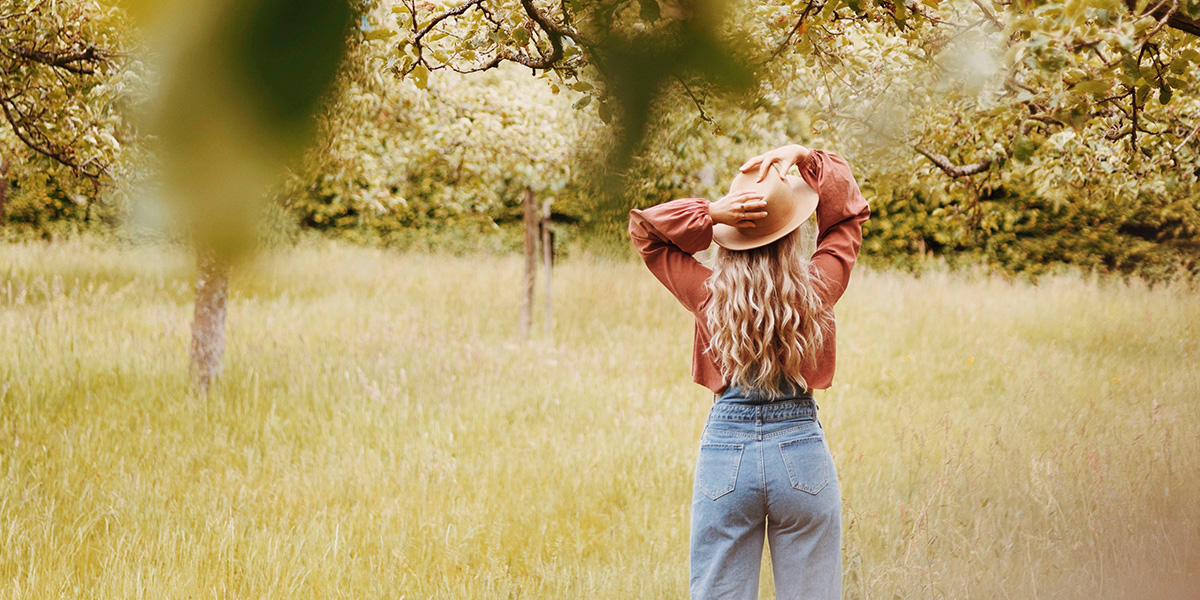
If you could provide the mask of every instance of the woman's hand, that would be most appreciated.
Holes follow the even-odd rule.
[[[787,171],[794,165],[808,157],[811,151],[806,147],[796,144],[791,144],[778,148],[752,158],[740,167],[740,171],[747,172],[758,166],[760,170],[756,181],[762,181],[766,176],[772,164],[778,164],[779,174],[782,179],[786,180]]]
[[[756,227],[754,221],[768,216],[765,210],[766,202],[762,193],[754,190],[739,190],[716,201],[711,202],[708,207],[708,212],[714,223],[728,225],[738,228],[751,228]]]

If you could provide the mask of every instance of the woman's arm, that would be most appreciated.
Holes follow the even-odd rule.
[[[862,242],[862,225],[869,219],[870,210],[846,161],[835,153],[819,150],[813,150],[797,165],[801,175],[812,188],[818,191],[819,198],[816,212],[818,227],[817,248],[812,259],[814,265],[821,274],[827,288],[822,297],[827,307],[835,304],[845,291]]]
[[[691,255],[708,248],[712,240],[713,223],[723,223],[739,227],[754,227],[753,220],[766,216],[761,210],[765,205],[760,192],[742,191],[713,202],[700,198],[689,198],[670,201],[645,209],[635,209],[630,212],[629,232],[635,246],[648,268],[679,301],[693,313],[698,312],[708,294],[703,284],[712,272]]]

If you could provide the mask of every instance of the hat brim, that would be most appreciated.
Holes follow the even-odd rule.
[[[713,241],[724,248],[731,250],[747,250],[767,245],[780,239],[793,232],[812,216],[817,206],[819,199],[818,193],[801,178],[794,175],[788,175],[787,178],[793,192],[793,200],[796,204],[795,211],[790,219],[776,231],[762,235],[756,235],[755,228],[739,228],[723,224],[713,224]]]

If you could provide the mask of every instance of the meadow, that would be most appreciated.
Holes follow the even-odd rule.
[[[193,267],[184,250],[78,242],[0,245],[0,599],[109,598],[639,598],[686,598],[688,521],[693,463],[711,395],[689,380],[691,319],[639,263],[576,256],[560,263],[554,278],[555,328],[523,342],[516,333],[520,260],[503,254],[457,257],[325,244],[275,251],[238,268],[233,279],[225,374],[210,397],[189,395],[187,358]],[[861,268],[839,306],[839,358],[834,387],[817,395],[844,494],[845,597],[866,599],[943,598],[1196,598],[1200,575],[1200,291],[1182,284],[1157,286],[1064,273],[1032,283],[935,269],[921,276]],[[763,569],[762,595],[773,597],[769,569]]]

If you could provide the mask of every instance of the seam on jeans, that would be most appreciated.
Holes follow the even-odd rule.
[[[709,427],[705,430],[721,436],[730,436],[748,440],[753,440],[756,436],[756,434],[740,430],[730,429],[726,429],[718,427]]]
[[[768,488],[765,473],[765,449],[766,443],[758,443],[759,451],[759,467],[761,487],[759,496],[762,503],[762,514],[767,516],[768,512],[767,492]]]
[[[809,429],[816,428],[818,424],[815,422],[806,422],[804,423],[788,427],[782,430],[764,434],[764,438],[768,439],[791,433],[795,433]]]

